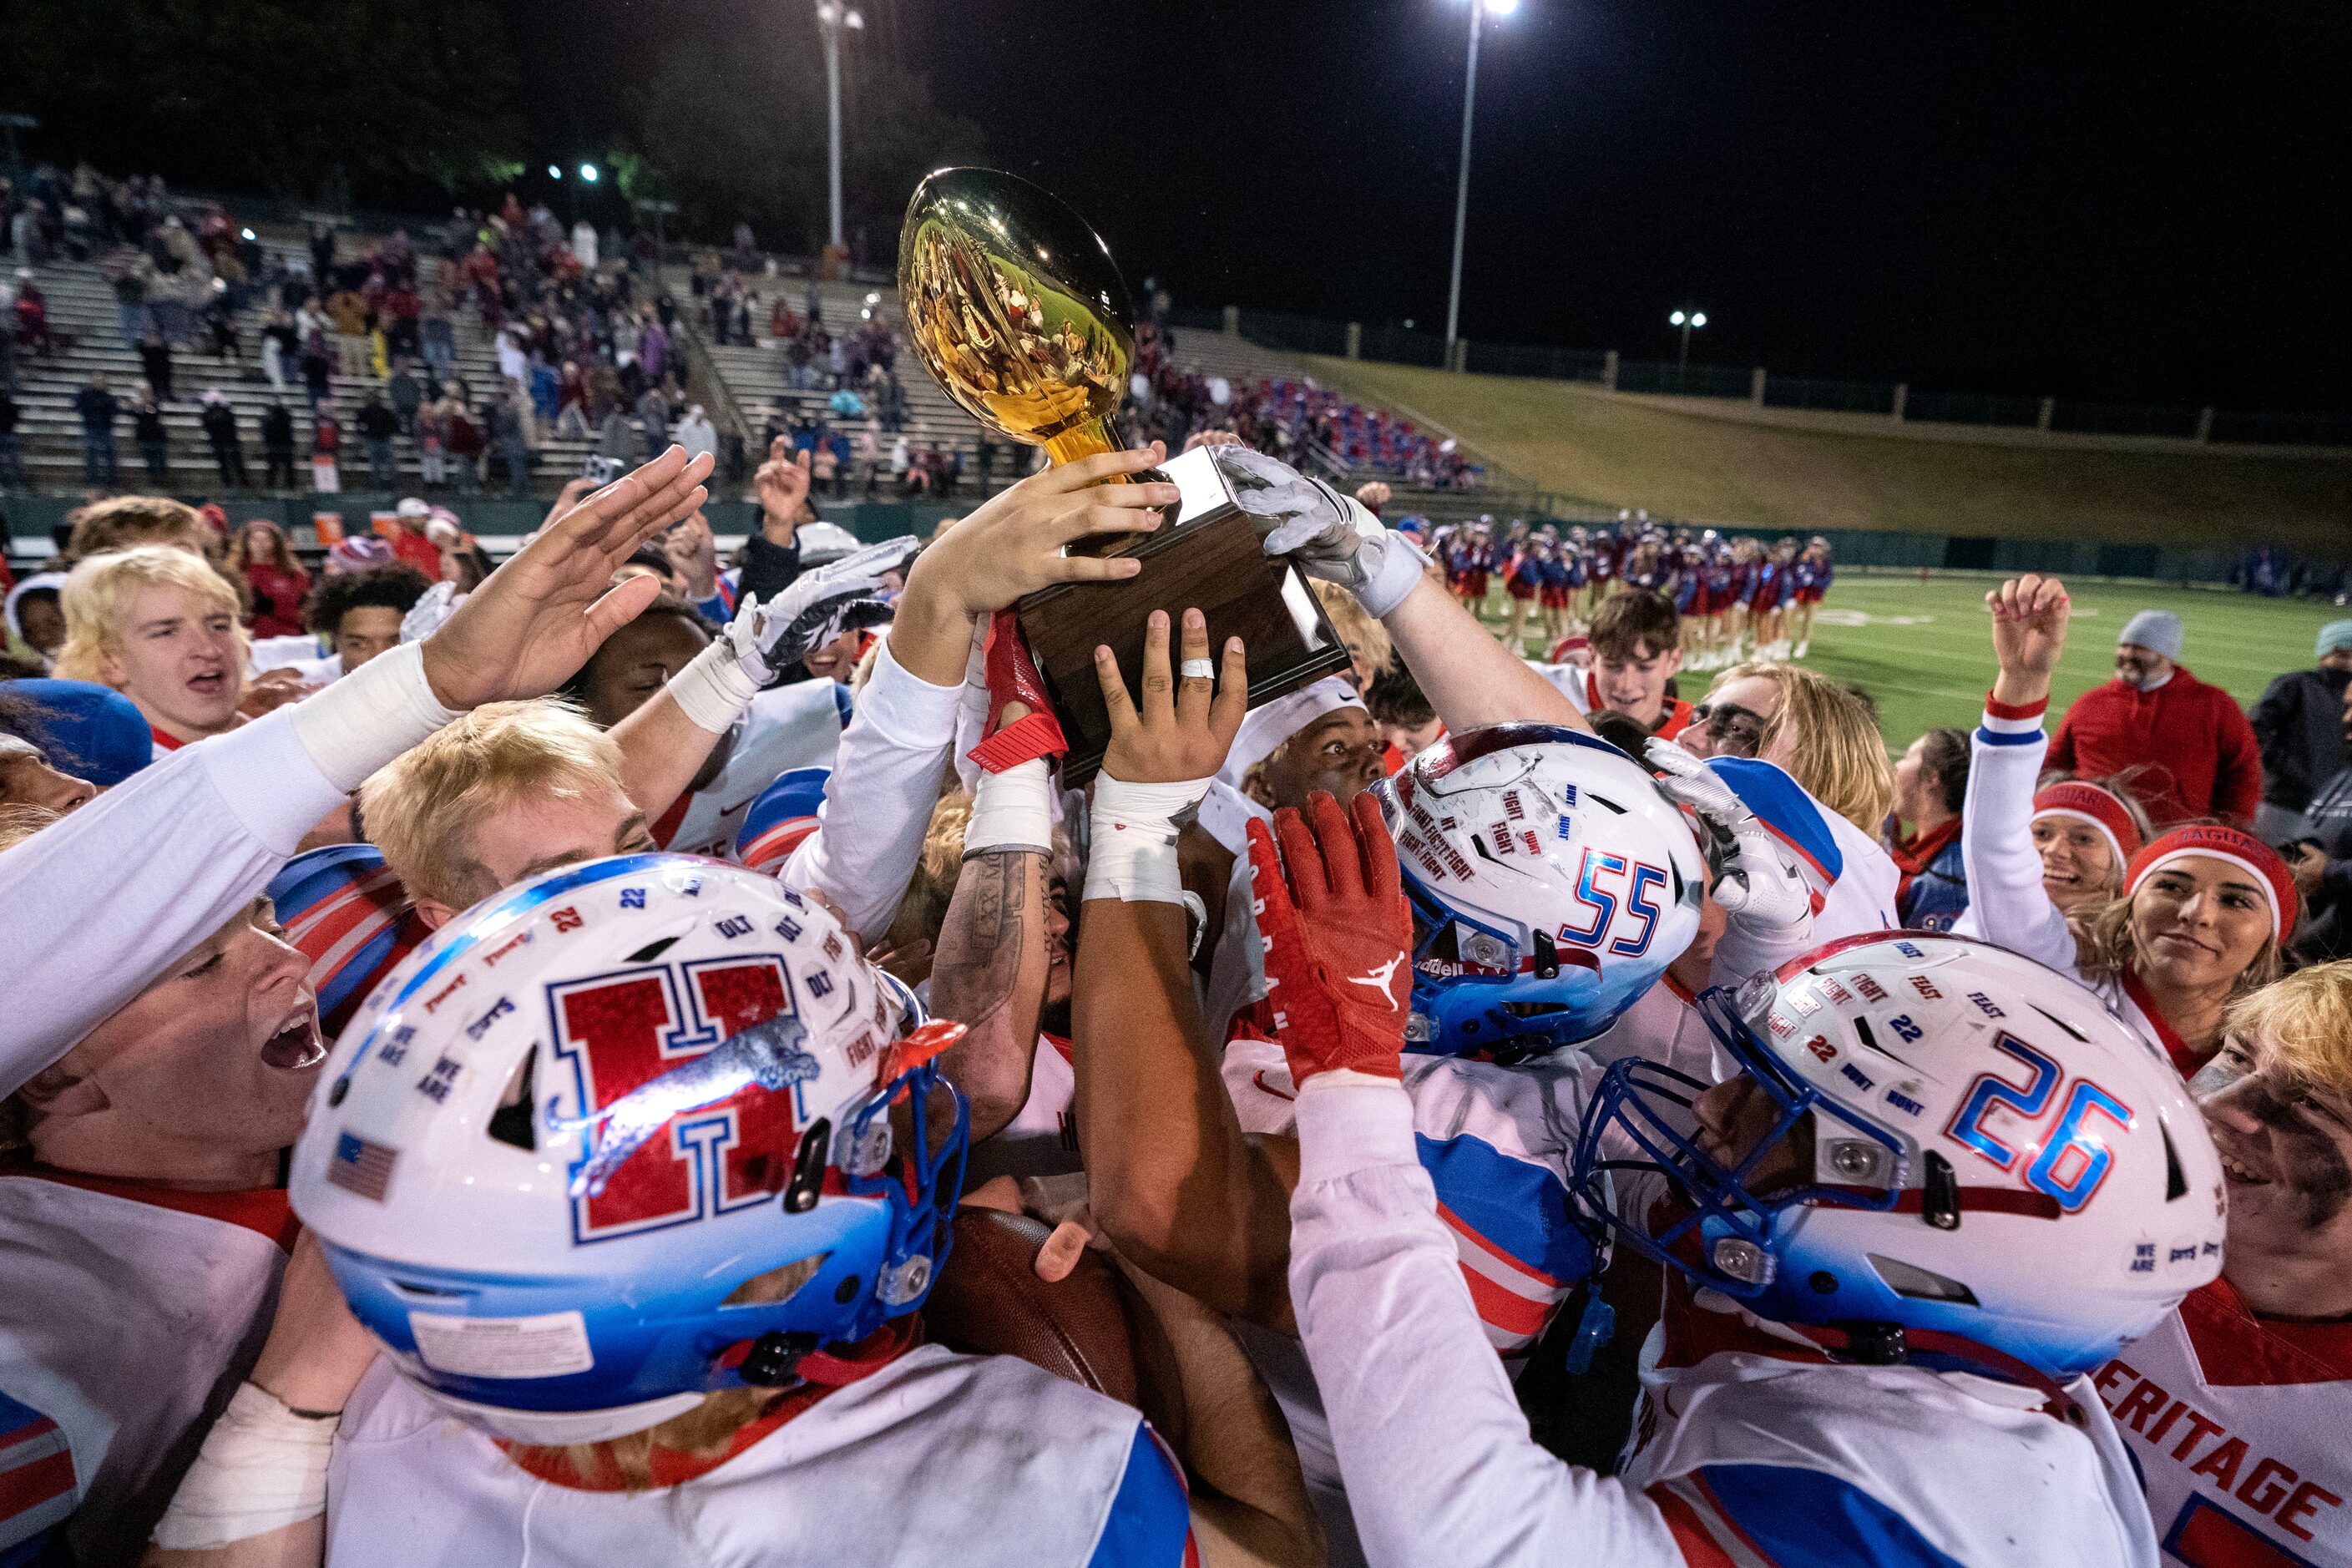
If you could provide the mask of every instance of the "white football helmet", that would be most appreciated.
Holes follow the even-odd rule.
[[[534,1445],[594,1441],[656,1425],[724,1386],[788,1384],[802,1354],[861,1340],[919,1307],[945,1252],[966,1137],[961,1096],[941,1148],[927,1156],[926,1110],[938,1054],[962,1028],[925,1023],[910,992],[864,961],[832,915],[763,874],[695,858],[636,854],[560,868],[506,890],[437,931],[373,991],[336,1047],[291,1166],[291,1202],[319,1239],[356,1316],[385,1346],[401,1373],[443,1406],[493,1434]],[[892,1155],[890,1106],[910,1098],[914,1146]]]
[[[1417,917],[1408,1048],[1511,1061],[1597,1036],[1652,985],[1696,935],[1707,871],[1690,824],[1642,764],[1591,733],[1562,727],[1513,723],[1451,735],[1418,753],[1404,770],[1373,786],[1397,845],[1403,883]]]
[[[1947,935],[1898,931],[1843,938],[1732,992],[1709,990],[1699,1006],[1721,1049],[1769,1096],[1778,1112],[1769,1131],[1732,1167],[1681,1131],[1706,1083],[1636,1058],[1612,1065],[1589,1107],[1576,1158],[1576,1200],[1589,1218],[1761,1318],[1793,1326],[1854,1360],[1902,1361],[2063,1382],[2099,1364],[2220,1273],[2225,1231],[2223,1172],[2204,1123],[2170,1062],[2073,980],[1997,946]],[[1609,1173],[1662,1172],[1671,1183],[1670,1217],[1616,1215],[1609,1200]],[[1784,1139],[1808,1162],[1795,1184],[1758,1191],[1748,1181]]]

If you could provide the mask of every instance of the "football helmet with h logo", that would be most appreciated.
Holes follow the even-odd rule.
[[[436,933],[372,993],[331,1059],[292,1167],[292,1204],[318,1237],[352,1308],[410,1381],[469,1423],[531,1445],[596,1441],[659,1424],[722,1387],[789,1384],[802,1355],[861,1341],[921,1306],[945,1252],[968,1132],[961,1096],[937,1076],[936,1058],[962,1028],[927,1022],[910,992],[866,961],[833,915],[764,875],[696,858],[635,854],[560,868],[496,895]],[[908,1145],[893,1150],[892,1110],[899,1105]]]

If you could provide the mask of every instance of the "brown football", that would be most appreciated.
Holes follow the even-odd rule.
[[[1034,1262],[1051,1228],[1025,1215],[968,1205],[956,1214],[953,1247],[923,1310],[930,1338],[950,1349],[970,1352],[1012,1355],[1131,1405],[1138,1402],[1138,1381],[1132,1332],[1115,1266],[1089,1248],[1066,1279],[1050,1284],[1036,1276]]]

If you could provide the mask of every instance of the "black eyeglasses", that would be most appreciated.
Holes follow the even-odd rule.
[[[1725,703],[1702,703],[1692,710],[1692,722],[1703,728],[1718,754],[1745,758],[1754,758],[1760,749],[1767,722],[1762,716],[1736,705]]]

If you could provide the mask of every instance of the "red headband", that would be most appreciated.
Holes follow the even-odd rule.
[[[2142,848],[2142,838],[2128,809],[2116,795],[2102,786],[2079,781],[2068,781],[2051,785],[2035,794],[2032,802],[2033,819],[2051,815],[2084,820],[2105,833],[2111,850],[2118,865],[2127,862]]]
[[[2249,874],[2267,893],[2273,922],[2273,937],[2283,944],[2292,933],[2299,915],[2299,903],[2292,871],[2274,850],[2250,834],[2226,826],[2203,824],[2177,827],[2156,837],[2132,860],[2126,878],[2125,894],[2128,899],[2147,878],[2168,864],[2188,858],[2210,858],[2229,862]]]

